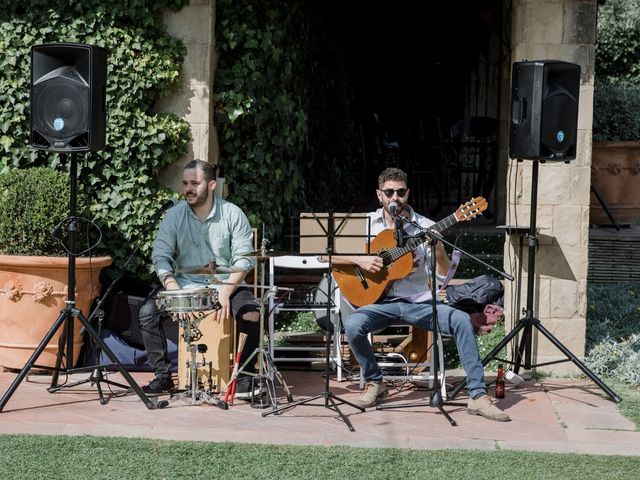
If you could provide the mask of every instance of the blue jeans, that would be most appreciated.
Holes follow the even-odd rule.
[[[399,300],[390,302],[369,305],[355,310],[349,317],[344,326],[350,346],[359,364],[365,380],[380,383],[383,379],[383,374],[375,358],[373,348],[368,338],[369,332],[375,332],[397,323],[405,323],[421,329],[431,330],[432,310],[431,302],[415,303]],[[453,336],[462,364],[467,376],[467,384],[471,399],[488,391],[484,381],[484,370],[481,362],[472,324],[469,315],[464,312],[438,302],[437,307],[438,326],[442,333]]]

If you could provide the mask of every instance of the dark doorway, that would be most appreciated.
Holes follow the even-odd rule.
[[[503,62],[509,62],[505,22],[509,12],[503,12],[503,0],[442,0],[436,1],[326,0],[317,4],[319,22],[332,31],[344,54],[353,79],[353,109],[361,135],[359,183],[362,187],[361,197],[354,206],[358,212],[375,208],[374,190],[378,173],[389,165],[405,169],[410,175],[412,203],[419,212],[436,219],[446,216],[472,196],[484,196],[494,204],[498,156],[498,118],[500,109],[501,71]]]

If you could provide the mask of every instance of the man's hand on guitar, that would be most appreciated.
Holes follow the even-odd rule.
[[[354,263],[356,263],[361,269],[371,273],[376,273],[382,270],[384,264],[382,258],[378,256],[370,255],[365,256],[358,256],[353,258]]]

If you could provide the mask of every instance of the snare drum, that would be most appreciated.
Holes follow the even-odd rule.
[[[196,289],[189,289],[167,290],[162,291],[157,294],[156,304],[161,311],[172,313],[186,313],[212,310],[216,310],[220,308],[218,301],[218,293],[216,289],[212,288],[200,288]]]

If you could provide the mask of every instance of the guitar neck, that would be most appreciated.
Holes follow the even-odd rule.
[[[393,262],[416,248],[422,244],[430,231],[435,230],[441,231],[447,229],[459,221],[454,213],[446,217],[438,222],[427,228],[427,231],[415,237],[410,238],[406,243],[404,247],[395,247],[387,251],[385,256],[383,258],[384,264],[387,265]]]

